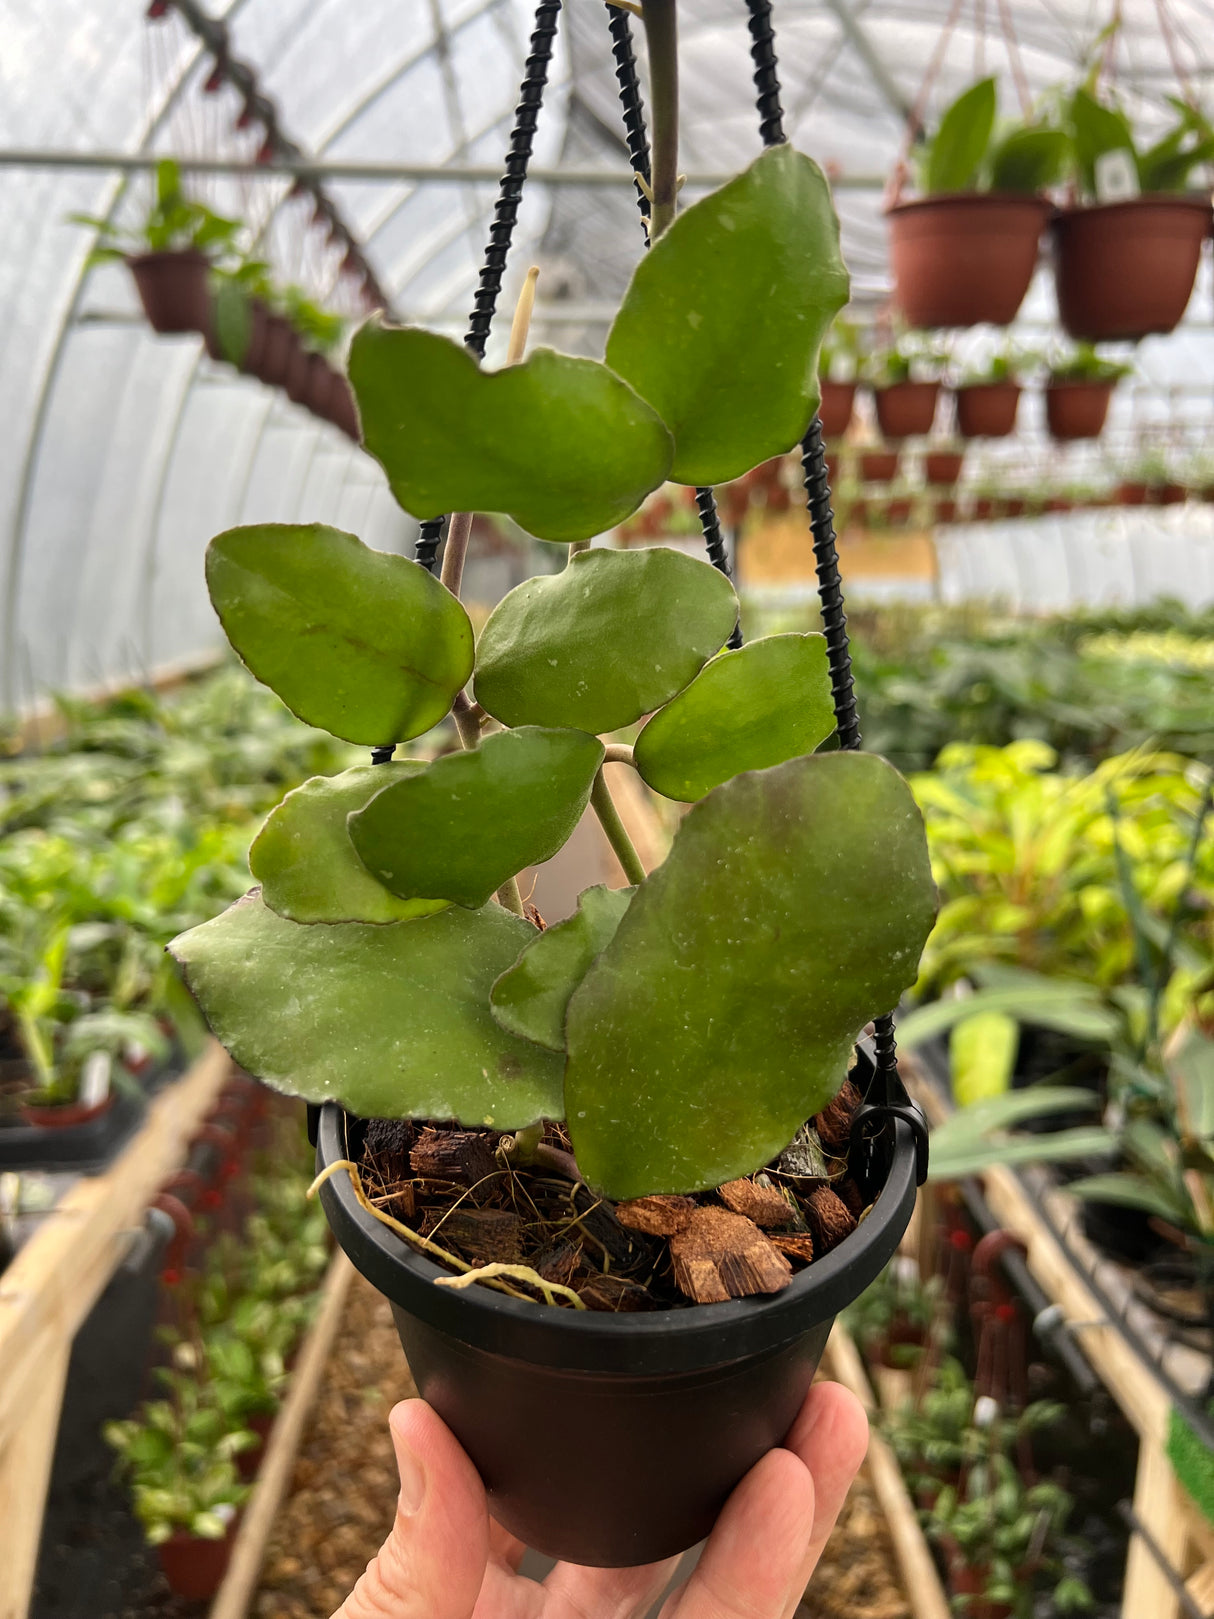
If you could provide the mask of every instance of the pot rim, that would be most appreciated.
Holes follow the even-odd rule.
[[[185,248],[181,249],[167,249],[127,255],[125,262],[132,269],[170,262],[181,264],[200,264],[209,268],[211,262],[206,253],[197,248]]]
[[[770,1352],[837,1314],[878,1275],[897,1248],[910,1217],[916,1195],[916,1155],[913,1134],[905,1122],[895,1121],[895,1141],[886,1180],[866,1217],[853,1233],[794,1277],[782,1292],[716,1304],[646,1312],[617,1313],[547,1307],[477,1286],[459,1290],[432,1285],[450,1272],[414,1250],[360,1206],[347,1173],[330,1176],[319,1194],[337,1238],[358,1269],[396,1305],[474,1348],[489,1348],[500,1354],[503,1331],[513,1338],[516,1357],[573,1371],[615,1370],[650,1375],[675,1374],[727,1364],[752,1354]],[[317,1137],[317,1168],[346,1156],[342,1108],[329,1102],[321,1109]]]
[[[1096,203],[1069,203],[1053,208],[1053,224],[1062,224],[1070,220],[1087,216],[1137,212],[1147,207],[1161,207],[1168,210],[1214,212],[1214,200],[1209,193],[1192,192],[1172,193],[1143,193],[1135,197]]]
[[[887,218],[925,210],[929,208],[960,211],[975,210],[980,206],[1004,209],[1031,207],[1039,212],[1044,221],[1054,210],[1054,205],[1048,197],[1041,193],[999,192],[945,192],[898,201],[887,206],[884,211]]]
[[[1110,391],[1114,389],[1119,379],[1113,379],[1053,377],[1047,377],[1045,388],[1047,392],[1058,392],[1066,390],[1101,391]]]

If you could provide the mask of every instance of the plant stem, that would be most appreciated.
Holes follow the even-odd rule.
[[[634,750],[629,744],[608,743],[605,747],[604,763],[620,762],[635,767]]]
[[[524,357],[534,306],[539,268],[533,265],[528,271],[515,308],[508,348],[506,365],[520,364]]]
[[[624,826],[600,767],[596,775],[591,794],[591,804],[630,884],[635,885],[645,881],[646,871]]]
[[[459,597],[473,516],[470,511],[451,515],[441,570],[441,582],[454,596]]]
[[[678,184],[678,89],[676,0],[641,0],[649,58],[652,137],[652,202],[649,239],[656,240],[672,221],[675,214]]]

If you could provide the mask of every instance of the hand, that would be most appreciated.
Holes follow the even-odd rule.
[[[516,1573],[525,1547],[490,1519],[484,1489],[470,1461],[435,1411],[418,1399],[397,1405],[389,1416],[402,1484],[392,1533],[334,1619],[641,1619],[668,1583],[678,1558],[634,1569],[598,1569],[559,1563],[540,1585]],[[662,1619],[791,1619],[865,1454],[868,1429],[861,1405],[841,1386],[825,1383],[812,1387],[784,1447],[770,1452],[753,1467],[730,1497],[689,1580],[672,1593],[662,1609]]]

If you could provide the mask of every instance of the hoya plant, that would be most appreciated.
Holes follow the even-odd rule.
[[[179,165],[173,159],[163,159],[156,164],[154,190],[146,213],[138,225],[117,230],[110,220],[83,214],[72,214],[72,221],[98,231],[100,237],[89,258],[92,264],[120,261],[132,256],[195,249],[214,256],[231,251],[242,228],[242,222],[220,215],[184,192]]]
[[[1037,193],[1062,180],[1071,150],[1069,135],[1046,117],[1016,122],[998,120],[998,83],[994,76],[981,79],[961,93],[943,114],[937,128],[919,148],[917,165],[920,190],[927,196],[973,191],[1025,195]]]
[[[257,887],[221,916],[180,936],[171,948],[215,1032],[240,1064],[276,1088],[367,1117],[417,1117],[512,1133],[521,1160],[539,1144],[539,1120],[565,1120],[581,1177],[613,1200],[710,1188],[765,1165],[840,1088],[857,1035],[913,982],[935,905],[922,821],[905,781],[880,757],[827,748],[836,726],[824,637],[790,632],[735,646],[739,602],[725,573],[674,549],[588,548],[667,481],[701,487],[734,479],[799,443],[817,410],[820,341],[849,294],[827,182],[810,158],[783,144],[673,219],[674,173],[656,156],[651,236],[597,361],[539,348],[525,357],[520,321],[506,366],[493,371],[445,336],[372,318],[354,336],[348,365],[365,441],[404,510],[423,522],[451,513],[441,576],[323,525],[259,525],[221,533],[207,552],[210,596],[235,651],[304,721],[374,750],[376,761],[304,783],[271,813],[250,851]],[[458,595],[472,512],[500,513],[568,555],[563,571],[527,580],[494,609],[477,641]],[[617,853],[629,886],[588,888],[572,916],[543,931],[524,911],[516,876],[560,850],[590,805]],[[655,792],[688,807],[666,860],[647,876],[612,801],[604,764],[624,762]],[[463,748],[428,759],[391,756],[452,715]],[[604,739],[642,724],[635,746]]]

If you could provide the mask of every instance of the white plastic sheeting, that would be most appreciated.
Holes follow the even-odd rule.
[[[0,709],[26,706],[46,688],[92,686],[195,657],[218,641],[201,582],[201,550],[217,528],[252,519],[315,519],[347,526],[381,548],[404,547],[412,534],[373,465],[334,430],[205,356],[196,340],[154,337],[142,323],[124,270],[84,271],[90,233],[65,222],[72,210],[138,218],[149,181],[106,172],[0,167],[0,577]],[[504,152],[534,10],[521,0],[213,0],[208,9],[227,20],[234,54],[256,65],[287,134],[311,155],[433,164],[498,164]],[[177,14],[149,23],[141,0],[0,0],[0,147],[252,158],[259,132],[238,130],[235,92],[204,93],[210,60]],[[886,175],[953,0],[775,0],[788,134],[842,178]],[[459,330],[472,293],[494,195],[492,185],[333,181],[329,187],[400,314]],[[592,350],[641,246],[630,190],[532,187],[524,206],[505,296],[537,255],[545,268],[541,338]],[[735,170],[758,150],[743,0],[680,0],[684,68],[682,161],[689,171]],[[569,0],[535,153],[536,165],[625,165],[604,8],[597,0]],[[1203,278],[1186,335],[1143,348],[1143,385],[1118,408],[1123,440],[1154,417],[1199,448],[1211,413],[1210,285]],[[251,219],[283,276],[343,297],[337,264],[283,179],[199,181],[205,200]],[[1068,80],[1112,10],[1112,0],[1004,0],[1033,93]],[[1156,0],[1126,0],[1116,70],[1137,114],[1151,121],[1177,86]],[[942,65],[936,107],[981,70],[1003,73],[1005,109],[1014,110],[998,1],[965,0]],[[840,186],[845,249],[860,295],[872,302],[886,286],[880,191]],[[1212,0],[1166,0],[1176,51],[1198,92],[1211,87],[1202,54],[1214,32]],[[1048,322],[1051,296],[1044,282],[1030,299],[1030,316]]]

